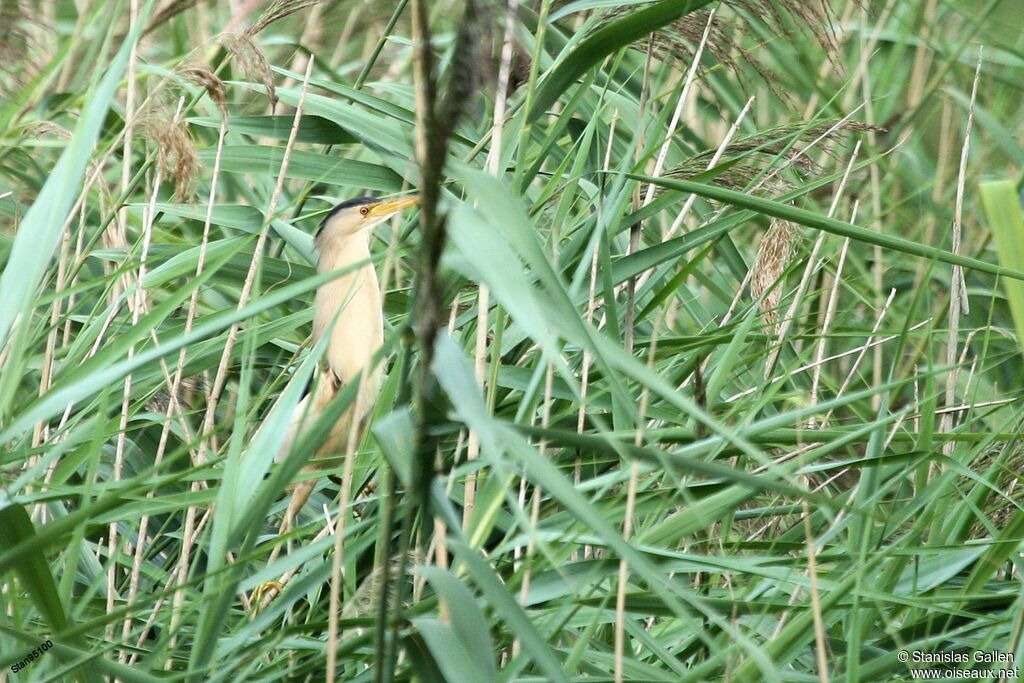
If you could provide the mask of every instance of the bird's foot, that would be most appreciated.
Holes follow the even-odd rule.
[[[255,612],[258,612],[270,604],[276,596],[281,594],[284,589],[284,584],[280,581],[274,580],[270,580],[257,585],[253,591],[251,603]]]

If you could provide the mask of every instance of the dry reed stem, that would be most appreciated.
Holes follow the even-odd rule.
[[[632,354],[634,342],[636,278],[632,277],[614,291],[616,297],[620,296],[624,288],[626,292],[625,312],[623,322],[624,334],[623,332],[624,346],[627,353]],[[644,67],[638,109],[641,121],[647,116],[650,96],[650,79],[653,57],[653,36],[649,41]],[[628,245],[626,252],[627,256],[636,252],[639,248],[642,224],[638,222],[630,228]],[[634,164],[639,167],[641,154],[645,146],[645,129],[641,125],[636,132],[636,145],[634,151]],[[639,183],[634,188],[632,206],[634,212],[640,209],[641,196],[641,187]]]
[[[894,287],[890,292],[889,295],[877,317],[867,341],[859,350],[859,352],[847,375],[836,394],[837,399],[843,396],[855,376],[861,362],[865,356],[869,348],[876,348],[878,345],[872,343],[886,315],[891,304],[895,297],[897,291]],[[835,409],[831,409],[822,420],[822,426],[826,425],[833,414]],[[888,339],[897,338],[900,335],[893,335]]]
[[[137,80],[136,76],[138,53],[137,54],[138,40],[130,48],[126,77],[125,116],[122,156],[121,191],[125,195],[129,189],[132,176],[133,142],[135,121],[139,113],[135,105]],[[128,206],[124,206],[120,211],[117,223],[118,227],[115,232],[112,228],[108,233],[113,246],[124,248],[128,253],[127,236]],[[139,20],[140,0],[131,0],[129,4],[129,32]],[[121,286],[127,287],[127,274],[124,279],[119,279],[116,283],[112,294],[115,298],[119,295]]]
[[[695,80],[697,70],[701,62],[702,56],[714,23],[715,11],[711,10],[707,14],[707,21],[697,49],[689,69],[684,78],[682,90],[677,101],[676,107],[669,123],[664,140],[657,157],[652,176],[656,177],[660,176],[664,168],[665,162],[684,108],[688,101],[691,88]],[[655,183],[649,183],[641,206],[646,207],[654,198],[656,187]]]
[[[53,368],[59,324],[62,308],[62,298],[57,297],[54,301],[51,311],[40,379],[39,396],[43,396],[50,389],[53,372]],[[58,293],[64,290],[70,247],[70,236],[65,229],[62,235],[61,246],[58,259],[56,280],[54,286],[54,291]],[[34,448],[42,444],[47,438],[48,430],[45,421],[40,421],[35,425],[31,443]],[[30,466],[37,459],[33,457],[30,461]]]
[[[705,170],[713,168],[721,159],[754,101],[754,97],[751,97],[730,127],[708,164]],[[751,279],[753,271],[748,271],[736,291],[730,304],[719,325],[724,326],[729,322],[745,290]],[[673,238],[678,230],[682,227],[685,218],[696,199],[696,195],[691,194],[686,201],[664,238],[666,240]],[[700,364],[700,372],[705,372],[711,360],[710,354]],[[640,285],[646,282],[654,271],[649,270],[640,278]],[[691,379],[687,378],[679,388],[685,386]]]
[[[129,660],[129,665],[133,665],[144,651],[143,645],[148,638],[148,633],[152,626],[167,596],[165,595],[158,599],[146,622],[136,643],[136,652],[133,652]],[[191,537],[182,539],[182,544],[191,544],[195,542],[198,535],[202,530],[209,518],[209,511],[207,511]],[[163,592],[171,591],[177,581],[177,576],[175,572],[169,572],[163,588]],[[167,663],[164,668],[169,668],[172,663]]]
[[[517,517],[522,511],[526,509],[526,498],[528,483],[527,478],[524,476],[519,479],[519,483],[516,504],[516,510]],[[523,553],[520,545],[518,543],[513,550],[513,570],[516,574],[521,570]],[[535,425],[535,416],[531,415],[531,426]],[[513,654],[518,646],[516,642],[513,642]]]
[[[340,601],[342,582],[342,569],[344,562],[344,538],[352,483],[357,437],[360,431],[357,423],[353,423],[348,434],[342,480],[335,526],[335,537],[331,576],[329,601],[327,663],[326,681],[337,680],[337,646],[339,630]],[[354,415],[362,415],[364,409],[363,402],[366,398],[361,385],[356,395]],[[366,381],[367,371],[360,375],[358,382],[362,384]]]
[[[882,29],[896,3],[890,1],[886,3],[868,39],[863,31],[858,32],[860,39],[859,48],[859,58],[857,68],[851,78],[841,105],[844,110],[850,107],[859,88],[861,89],[863,102],[858,108],[865,108],[867,122],[872,123],[874,119],[869,73],[869,61],[883,33]],[[884,253],[877,245],[873,249],[873,273],[876,296],[875,305],[880,307],[883,287]],[[880,185],[879,172],[876,165],[872,165],[869,170],[872,198],[872,207],[875,216],[880,216]],[[881,349],[876,349],[876,353],[873,374],[875,383],[881,383]],[[862,12],[862,25],[868,25],[867,8],[860,4]],[[844,19],[849,19],[856,4],[852,3],[844,15]],[[870,130],[868,134],[870,144],[874,145],[875,141],[873,134]],[[872,398],[873,405],[877,408],[879,396]]]
[[[965,315],[969,314],[968,297],[962,266],[953,266],[951,274],[950,300],[948,313],[949,321],[946,362],[949,368],[945,390],[945,405],[951,405],[955,402],[957,385],[959,378],[959,367],[957,359],[960,319],[961,312]],[[959,255],[962,239],[963,202],[974,115],[983,58],[983,48],[979,48],[978,59],[973,83],[958,172],[953,220],[951,228],[952,234],[951,252]],[[949,432],[953,425],[953,414],[942,416],[942,431]],[[947,456],[951,455],[955,444],[950,441],[943,445],[943,454]]]
[[[810,590],[815,640],[816,659],[820,683],[829,683],[828,666],[828,656],[820,596],[818,585],[816,551],[811,523],[810,509],[806,497],[802,500],[803,514],[803,522],[807,555],[807,571]]]
[[[63,309],[62,298],[58,297],[54,301],[49,321],[49,327],[41,372],[39,393],[40,397],[49,391],[52,379],[60,317]],[[66,226],[62,231],[60,254],[58,258],[58,270],[53,290],[58,293],[64,290],[70,249],[70,235]],[[50,430],[47,421],[41,421],[33,427],[32,446],[35,449],[50,439]],[[32,514],[33,521],[38,520],[40,524],[45,524],[47,519],[47,507],[41,503],[34,507]],[[50,485],[57,462],[53,461],[48,466],[44,478],[44,489]],[[32,469],[45,455],[31,456],[27,464],[27,469]],[[79,217],[80,224],[85,220],[85,211]],[[33,489],[29,483],[26,487],[26,493]],[[0,367],[3,363],[3,354],[0,354]],[[70,303],[67,310],[71,310]]]
[[[518,8],[518,0],[507,0],[506,23],[500,60],[494,109],[490,134],[491,143],[485,165],[487,171],[496,177],[500,177],[502,170],[500,166],[508,89],[514,45],[514,31]],[[480,283],[478,288],[476,330],[474,353],[474,374],[481,387],[485,386],[485,370],[489,324],[490,292],[486,283]],[[475,508],[477,471],[470,471],[466,477],[464,488],[463,531],[467,531]],[[478,459],[480,447],[479,438],[473,429],[468,432],[467,461]]]
[[[532,558],[536,547],[537,539],[536,533],[539,523],[540,504],[543,493],[541,487],[535,484],[532,494],[530,520],[527,532],[527,545],[523,560],[524,564],[519,594],[519,603],[525,607],[531,582],[532,572]],[[551,409],[553,394],[554,363],[548,359],[545,370],[545,380],[541,422],[542,427],[546,429],[550,426]],[[518,654],[521,646],[518,635],[513,641],[511,651],[513,658]],[[548,456],[546,439],[541,439],[539,446],[539,452],[542,457]]]
[[[977,328],[970,331],[967,336],[964,343],[960,354],[957,360],[957,365],[963,365],[966,361],[967,356],[970,350],[970,346],[976,335],[985,328]],[[974,370],[977,363],[977,357],[972,363],[972,367],[968,374],[968,379],[966,384],[964,393],[968,394],[974,378]]]
[[[312,8],[305,22],[297,44],[301,46],[309,46],[319,40],[324,23],[322,16],[324,5],[318,1]],[[289,69],[294,72],[304,72],[307,58],[305,51],[299,51],[293,56]],[[286,77],[283,84],[283,88],[293,88],[297,82],[290,77]]]
[[[766,362],[765,376],[766,381],[771,375],[789,329],[795,319],[797,308],[800,304],[812,273],[816,267],[815,261],[826,233],[822,233],[816,241],[796,293],[784,319],[781,324],[775,331],[777,344],[771,351]],[[835,193],[827,215],[830,219],[834,215],[842,196],[856,160],[860,148],[860,144],[856,145]],[[757,279],[756,273],[751,279],[753,290],[753,284]],[[776,287],[781,287],[781,282],[777,282]]]
[[[165,360],[161,358],[158,362],[167,388],[167,396],[185,436],[190,435],[190,427],[178,401],[177,394],[171,392],[172,382]],[[109,312],[90,351],[86,355],[87,359],[95,356],[104,341],[107,330],[119,312],[123,300],[119,297],[111,307]],[[62,430],[70,417],[73,408],[75,404],[71,403],[66,408],[58,427],[58,431]],[[147,210],[150,215],[155,215],[155,196],[151,196]],[[122,295],[132,311],[137,307],[134,303],[135,299]],[[160,345],[155,329],[150,329],[150,337],[156,345]],[[82,240],[83,236],[80,231],[77,253],[81,253]],[[147,304],[143,295],[141,308],[145,311]],[[66,326],[65,333],[66,337],[70,334],[70,330]],[[127,273],[123,278],[127,281]],[[138,294],[138,288],[133,294]]]
[[[863,32],[860,33],[861,45],[859,65],[863,65],[861,83],[862,95],[865,118],[868,123],[873,123],[876,119],[874,111],[874,99],[871,75],[868,65],[868,61],[873,53],[877,38],[884,24],[881,23],[889,8],[887,7],[879,24],[876,25],[876,31],[872,38],[870,46],[865,47],[866,38]],[[872,247],[873,257],[871,264],[876,308],[881,305],[884,288],[885,251],[877,244]],[[882,203],[881,198],[881,178],[878,164],[872,164],[869,168],[869,181],[873,223],[881,230]],[[883,361],[882,350],[880,346],[874,350],[872,368],[872,382],[874,386],[881,386],[883,376]],[[881,404],[881,395],[876,393],[871,400],[872,408],[877,410]],[[870,145],[875,146],[875,134],[869,130],[867,137]],[[863,11],[863,20],[867,25],[867,12]]]
[[[120,309],[120,299],[113,304],[98,333],[95,342],[86,355],[86,359],[93,357],[97,353],[103,342],[107,331]],[[69,419],[75,404],[69,403],[64,412],[56,430],[58,432],[62,431]]]
[[[815,406],[818,402],[818,394],[820,383],[822,363],[827,345],[827,335],[835,316],[838,300],[838,294],[848,249],[851,240],[848,236],[844,241],[841,248],[835,275],[826,306],[825,315],[815,353],[815,360],[816,364],[812,376],[812,383],[810,395],[810,405]],[[808,425],[811,429],[815,427],[815,420],[811,417]]]
[[[294,115],[292,128],[285,149],[275,188],[271,196],[264,222],[258,237],[236,309],[240,311],[248,304],[264,248],[283,188],[286,174],[297,135],[314,60],[310,59],[306,70],[298,104]],[[224,348],[208,399],[199,445],[196,464],[204,464],[208,441],[213,436],[216,408],[227,379],[228,368],[240,325],[236,321],[229,329]],[[189,564],[190,548],[187,544],[182,547],[182,554],[177,568],[178,584],[184,586]],[[175,595],[172,617],[172,632],[180,620],[180,613],[184,592],[179,590]],[[195,508],[190,506],[186,515],[185,538],[189,536],[195,521]]]
[[[72,264],[78,263],[84,248],[85,226],[85,212],[79,212],[79,223],[74,254],[71,261]],[[64,325],[62,340],[62,346],[67,346],[70,342],[73,321],[69,316]],[[73,291],[68,298],[68,311],[73,311],[78,298]],[[71,277],[70,284],[73,289],[78,282],[77,274]],[[102,203],[102,194],[101,196],[101,205]]]
[[[362,14],[367,5],[363,4],[356,4],[348,13],[343,27],[339,34],[336,48],[330,57],[328,63],[332,68],[336,68],[341,61],[344,49],[350,45],[351,38],[362,16]],[[356,89],[360,89],[363,84],[355,84]]]
[[[142,243],[140,258],[136,279],[133,300],[130,304],[132,325],[137,326],[144,308],[146,296],[144,285],[155,214],[154,204],[159,193],[163,177],[163,167],[157,166],[150,194],[150,203],[143,212]],[[113,481],[119,481],[121,477],[127,436],[128,419],[132,396],[133,373],[129,373],[124,379],[124,384],[113,471]],[[117,522],[113,521],[109,524],[107,549],[111,564],[108,571],[106,605],[108,614],[113,611],[114,599],[116,592],[116,576]],[[122,630],[122,640],[127,639],[130,629],[131,621],[130,615],[125,618]],[[181,115],[185,98],[180,99],[174,118],[175,124]],[[118,661],[123,664],[127,661],[127,650],[121,648],[118,655]],[[135,344],[128,347],[127,356],[129,360],[135,356]],[[113,622],[108,627],[108,639],[113,640]],[[132,24],[138,19],[137,5],[133,10]],[[129,134],[125,140],[132,139]]]
[[[935,14],[939,0],[928,0],[922,16],[923,21],[918,24],[921,33],[920,40],[916,48],[907,91],[907,111],[914,111],[923,100],[927,75],[935,53],[931,46],[935,44],[939,27],[939,23],[935,21]]]
[[[886,5],[879,14],[878,20],[874,24],[871,31],[857,31],[860,38],[860,47],[857,68],[850,78],[842,104],[842,109],[846,110],[850,107],[858,91],[863,85],[863,80],[868,76],[871,58],[875,53],[878,43],[885,34],[884,28],[891,13],[898,3],[893,0],[887,0]],[[864,26],[869,25],[867,13],[862,9],[861,21]]]
[[[592,359],[590,349],[585,347],[581,361],[580,400],[577,412],[577,434],[583,434],[585,423],[590,364]],[[592,325],[596,309],[596,291],[598,264],[598,256],[599,248],[595,247],[591,258],[587,305],[585,313],[585,320],[588,325]],[[574,483],[579,484],[580,470],[579,454],[574,471]]]
[[[753,271],[749,269],[743,280],[738,287],[729,307],[718,324],[720,327],[725,325],[730,322],[737,306],[751,280]],[[705,359],[705,364],[710,360],[711,359]],[[706,367],[702,366],[702,371]]]
[[[614,632],[614,675],[616,683],[624,683],[625,623],[625,604],[628,575],[628,563],[624,557],[619,560],[616,594]],[[627,543],[632,536],[639,474],[639,461],[632,458],[630,465],[626,503],[624,515],[622,537]],[[642,446],[644,439],[646,415],[649,407],[650,391],[646,384],[641,391],[636,430],[634,434],[634,446]],[[660,331],[669,307],[662,307],[653,326],[647,356],[647,369],[653,370]]]
[[[261,261],[262,253],[283,187],[288,166],[298,130],[312,66],[312,60],[307,66],[306,74],[293,121],[293,125],[286,146],[276,185],[270,200],[263,227],[260,232],[251,262],[245,279],[236,310],[242,310],[247,304],[253,288],[256,274]],[[214,414],[217,402],[226,382],[227,369],[236,339],[240,324],[235,322],[229,329],[228,336],[215,379],[211,396],[212,401],[207,409],[204,421],[204,436],[212,431]],[[200,463],[204,451],[201,443],[200,448]]]
[[[729,147],[755,100],[752,95],[743,107],[705,167],[705,171],[715,167],[720,161]],[[696,195],[691,194],[687,198],[683,207],[677,215],[669,229],[663,236],[663,242],[673,238],[681,227],[685,219],[696,200]],[[650,276],[645,275],[642,281]]]
[[[196,278],[200,277],[204,271],[213,211],[216,200],[216,190],[218,185],[222,150],[227,129],[226,119],[222,119],[219,131],[206,214],[195,274]],[[140,522],[129,593],[129,604],[134,601],[137,594],[138,586],[150,519],[150,515],[143,515]],[[155,456],[154,465],[158,467],[161,463],[166,451],[170,430],[170,419],[175,406],[175,399],[168,402]],[[178,397],[182,383],[186,353],[186,348],[181,348],[179,352],[174,374],[170,385],[170,397]],[[197,288],[192,293],[186,315],[184,331],[185,336],[190,333],[197,313],[199,293]],[[193,482],[190,488],[193,493],[199,490],[199,482]],[[151,491],[147,497],[154,496]],[[126,618],[126,627],[130,621]]]
[[[490,305],[489,296],[489,287],[481,282],[478,287],[477,306],[476,334],[474,352],[474,375],[480,385],[484,386],[486,360],[487,340],[489,325],[488,317]],[[477,475],[476,471],[470,471],[466,476],[464,487],[463,530],[467,532],[475,506]],[[472,461],[478,458],[480,450],[479,438],[475,430],[469,429],[467,444],[467,460]]]
[[[955,122],[951,111],[952,105],[949,98],[944,98],[938,124],[938,141],[937,158],[931,196],[931,201],[937,206],[942,203],[945,192],[945,181],[948,171],[953,143]],[[921,240],[922,244],[933,245],[935,241],[935,234],[937,221],[934,212],[929,212],[925,218],[924,231]],[[917,291],[922,286],[931,267],[929,261],[923,259],[919,261],[915,276],[913,290]]]
[[[398,247],[401,241],[400,229],[404,217],[399,213],[390,219],[391,232],[384,259],[384,263],[380,269],[380,290],[384,296],[392,285],[391,281],[392,273],[395,281],[393,286],[397,289],[401,289],[401,269],[397,253]],[[408,182],[403,178],[401,194],[407,193],[410,188]]]
[[[585,425],[589,383],[590,366],[592,362],[590,347],[584,347],[581,362],[580,397],[577,413],[577,434],[583,434]],[[588,291],[588,299],[585,317],[587,325],[593,325],[598,300],[596,288],[597,281],[598,259],[600,248],[599,242],[594,245],[594,252],[591,257],[590,276]],[[603,160],[602,169],[605,173],[609,172],[615,131],[618,119],[617,109],[612,115],[606,147]],[[578,485],[581,479],[582,460],[581,453],[577,450],[574,465],[574,483]],[[597,225],[601,225],[603,217],[603,195],[597,206]],[[584,544],[583,553],[584,560],[590,557],[590,547]],[[573,562],[577,559],[574,551]]]

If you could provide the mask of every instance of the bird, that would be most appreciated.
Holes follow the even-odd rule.
[[[328,334],[323,362],[315,387],[297,406],[277,454],[278,462],[286,457],[303,431],[313,425],[333,398],[345,387],[356,381],[360,382],[357,398],[331,428],[329,434],[315,454],[318,459],[338,454],[345,449],[353,430],[360,430],[380,391],[381,367],[373,367],[373,360],[383,343],[383,319],[382,296],[376,273],[370,260],[370,241],[375,228],[393,216],[418,202],[417,195],[390,199],[363,197],[347,200],[335,206],[323,219],[316,234],[317,272],[326,273],[348,268],[346,272],[319,287],[314,298],[313,339],[314,344]],[[316,483],[313,479],[296,484],[279,533],[287,533],[295,517],[308,500]]]

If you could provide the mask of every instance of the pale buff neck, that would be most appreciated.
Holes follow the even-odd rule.
[[[370,230],[364,230],[352,235],[333,236],[324,235],[316,241],[320,252],[317,264],[318,272],[323,273],[335,270],[361,262],[365,262],[365,267],[372,267],[369,262],[370,252],[369,246]]]

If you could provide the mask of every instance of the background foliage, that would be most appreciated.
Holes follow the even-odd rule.
[[[910,680],[897,652],[1006,652],[1022,662],[1020,451],[1024,264],[1020,207],[1024,19],[1013,0],[800,3],[778,0],[470,3],[378,2],[61,1],[0,3],[0,606],[0,675],[14,680],[102,679],[587,680]],[[429,15],[441,111],[465,108],[448,141],[439,208],[448,233],[424,239],[414,212],[378,230],[373,253],[386,298],[386,382],[368,432],[320,485],[289,535],[276,535],[292,481],[325,430],[326,420],[282,464],[273,463],[283,420],[299,398],[323,349],[310,345],[312,291],[335,274],[317,275],[311,236],[325,211],[347,197],[426,189],[417,158],[414,8]],[[443,246],[435,300],[444,319],[429,368],[422,365],[423,315],[413,298],[431,264],[416,255]],[[11,669],[46,638],[55,646],[20,672]]]

